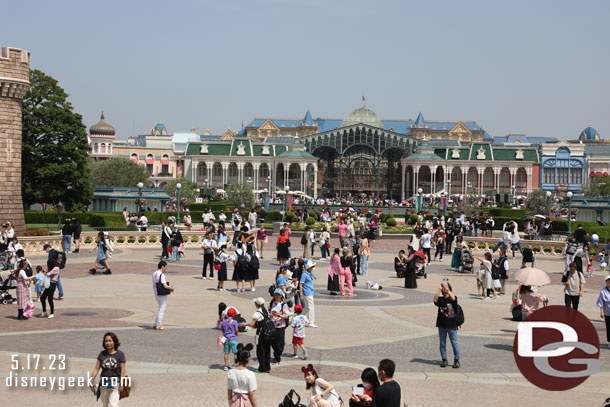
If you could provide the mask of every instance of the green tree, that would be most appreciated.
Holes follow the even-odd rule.
[[[165,186],[165,192],[171,197],[177,197],[177,190],[176,186],[178,182],[181,184],[181,191],[180,195],[183,206],[190,203],[193,203],[198,195],[198,188],[197,184],[191,181],[184,178],[180,178],[169,181]],[[186,198],[186,202],[184,201]]]
[[[249,209],[254,207],[254,196],[252,188],[248,184],[244,183],[236,184],[238,183],[234,183],[228,185],[226,192],[227,196],[229,202],[232,206],[240,208],[242,204]]]
[[[88,149],[86,128],[82,121],[82,116],[74,112],[71,103],[67,101],[68,95],[58,84],[57,80],[38,70],[31,70],[30,75],[30,87],[23,101],[22,185],[23,201],[26,207],[36,203],[56,204],[62,202],[67,210],[75,209],[89,204],[93,196],[93,191],[89,182]]]
[[[546,209],[547,203],[546,192],[540,189],[536,189],[529,192],[527,196],[525,203],[525,208],[530,212],[536,214],[546,214]]]
[[[140,182],[147,186],[147,180],[150,176],[146,168],[142,165],[137,164],[128,159],[120,158],[99,161],[90,163],[90,178],[92,187],[101,186],[124,187],[135,187]]]
[[[589,188],[584,191],[584,195],[588,197],[610,197],[610,176],[596,176],[591,180],[591,184]]]

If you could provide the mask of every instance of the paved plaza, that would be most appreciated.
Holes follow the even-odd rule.
[[[326,288],[328,261],[316,261],[316,329],[307,329],[305,343],[309,349],[310,362],[317,366],[322,377],[332,382],[346,403],[352,386],[360,382],[359,376],[363,368],[376,365],[383,358],[392,358],[397,364],[396,378],[402,386],[404,403],[409,406],[481,405],[489,402],[496,406],[532,405],[543,406],[559,405],[599,406],[610,391],[610,350],[605,348],[605,328],[594,305],[605,276],[600,272],[588,279],[580,310],[591,319],[604,346],[601,352],[601,372],[574,389],[566,392],[547,392],[532,386],[519,373],[512,354],[512,346],[517,323],[510,320],[510,294],[488,302],[476,297],[476,282],[472,274],[459,274],[449,269],[449,258],[431,264],[428,279],[418,279],[418,290],[404,290],[404,279],[395,279],[392,261],[396,251],[405,244],[400,240],[381,239],[373,243],[368,280],[382,284],[383,291],[364,290],[365,277],[360,276],[352,299],[327,295]],[[27,321],[16,321],[16,305],[0,305],[0,367],[2,404],[65,406],[95,406],[97,402],[88,388],[78,388],[65,391],[15,388],[5,389],[5,378],[11,370],[11,354],[65,354],[68,359],[67,369],[57,373],[66,376],[85,375],[93,370],[104,332],[113,330],[118,336],[127,359],[126,371],[133,379],[132,397],[121,402],[121,406],[226,406],[226,374],[223,370],[222,351],[215,343],[220,332],[212,328],[217,320],[217,304],[221,301],[237,308],[248,321],[254,311],[253,298],[266,295],[268,287],[273,281],[278,264],[270,258],[275,250],[266,250],[256,292],[237,293],[231,281],[226,282],[224,292],[215,291],[217,280],[201,280],[202,255],[198,250],[189,250],[182,262],[169,264],[167,278],[177,290],[169,298],[164,321],[168,331],[152,330],[157,305],[152,293],[151,276],[158,261],[160,249],[118,249],[110,260],[113,275],[88,275],[95,255],[83,252],[69,256],[68,264],[62,272],[65,300],[56,302],[55,320],[35,317]],[[443,277],[448,277],[464,310],[466,322],[458,332],[463,362],[460,369],[441,369],[433,296]],[[305,362],[287,357],[292,351],[288,331],[285,357],[279,366],[273,366],[270,374],[257,374],[259,406],[276,406],[292,387],[303,396],[307,395],[300,368]],[[553,284],[539,290],[550,297],[550,304],[563,304],[563,295],[559,280],[563,266],[562,259],[538,257],[538,266],[552,274]],[[34,264],[43,264],[47,257],[41,253],[28,256]],[[242,342],[254,342],[254,332],[239,334]],[[18,371],[22,375],[49,375],[48,371]],[[509,261],[512,276],[520,263],[518,259]],[[299,244],[292,246],[293,254],[302,254]],[[506,291],[511,292],[518,286],[511,280]],[[41,314],[38,302],[35,315]],[[449,360],[453,356],[448,345]],[[272,238],[268,247],[275,247]]]

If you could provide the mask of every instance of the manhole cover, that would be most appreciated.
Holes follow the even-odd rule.
[[[60,314],[63,316],[93,316],[98,314],[95,312],[68,312]]]

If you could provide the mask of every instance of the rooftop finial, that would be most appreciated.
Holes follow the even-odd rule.
[[[366,108],[366,100],[364,94],[362,97],[363,108]]]
[[[102,109],[101,116],[101,120],[104,120],[105,119],[103,110]]]

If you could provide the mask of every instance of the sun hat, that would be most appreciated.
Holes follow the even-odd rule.
[[[258,305],[261,306],[265,304],[265,302],[264,298],[260,297],[253,299],[253,302]]]

